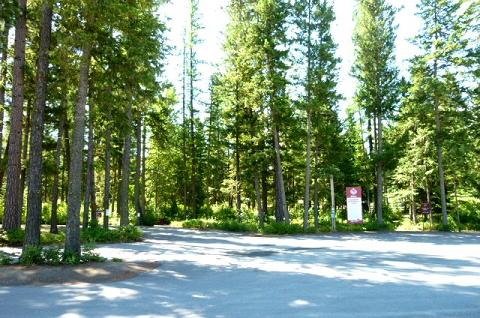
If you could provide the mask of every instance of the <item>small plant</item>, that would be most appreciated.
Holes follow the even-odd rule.
[[[268,234],[280,234],[278,235],[287,234],[297,234],[304,233],[303,228],[301,225],[297,224],[290,224],[282,222],[278,223],[274,222],[276,223],[271,223],[264,226],[263,233]]]
[[[106,259],[100,256],[98,253],[94,252],[95,246],[94,244],[86,244],[83,249],[83,251],[81,257],[81,263],[98,262],[105,262]]]
[[[0,231],[0,244],[2,244],[10,246],[22,246],[24,241],[25,234],[24,230],[20,229],[16,229],[14,230],[4,231]]]
[[[110,260],[113,262],[119,263],[124,261],[123,260],[119,258],[117,258],[115,257]]]
[[[27,246],[23,251],[19,261],[20,263],[21,264],[29,266],[33,265],[37,265],[44,264],[43,251],[42,247],[36,246]]]
[[[0,265],[9,265],[13,264],[13,258],[8,255],[4,253],[0,252]]]
[[[71,251],[69,251],[63,254],[63,259],[62,263],[66,265],[76,265],[81,263],[81,259],[79,255]]]
[[[43,249],[42,253],[43,263],[49,265],[54,265],[54,266],[62,264],[62,251],[57,247],[55,248],[47,248]]]

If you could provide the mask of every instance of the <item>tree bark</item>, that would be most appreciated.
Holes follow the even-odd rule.
[[[103,202],[104,212],[103,227],[108,230],[109,216],[106,214],[110,207],[110,203],[111,183],[110,179],[111,167],[111,133],[109,124],[107,123],[105,134],[105,174],[104,195]]]
[[[122,175],[120,187],[119,210],[120,208],[120,226],[129,226],[129,209],[128,205],[129,193],[130,166],[131,135],[132,109],[132,100],[129,100],[127,107],[127,129],[125,135],[123,151],[122,164]]]
[[[141,183],[140,185],[142,162],[142,117],[140,113],[137,118],[136,129],[136,155],[135,168],[134,193],[135,209],[137,218],[137,222],[140,226],[143,217],[143,213],[141,203]]]
[[[25,50],[27,27],[26,23],[27,19],[27,0],[18,0],[18,5],[19,13],[16,20],[15,42],[14,49],[13,81],[12,86],[12,108],[10,116],[11,127],[10,130],[10,144],[8,158],[6,192],[5,209],[2,226],[6,230],[20,229],[22,209],[20,195],[21,197],[21,161],[22,139],[22,123],[24,95],[24,79],[25,57]]]
[[[88,135],[87,166],[84,199],[83,226],[83,228],[88,228],[89,218],[93,222],[96,218],[95,204],[94,197],[95,199],[94,191],[95,193],[94,184],[94,139],[93,116],[93,106],[89,104],[88,123]]]
[[[290,222],[289,214],[286,200],[282,168],[280,150],[279,134],[278,129],[275,123],[273,123],[274,146],[275,150],[275,172],[276,178],[275,176],[276,194],[276,207],[279,213],[282,217],[282,221],[288,223]]]
[[[0,81],[0,154],[3,153],[4,123],[4,114],[6,105],[5,100],[5,88],[7,80],[8,56],[8,42],[9,26],[6,24],[5,28],[2,40],[3,40],[1,54],[0,64],[1,68]],[[3,178],[0,181],[0,189],[2,188]]]
[[[259,178],[258,173],[255,173],[254,182],[255,193],[256,205],[258,217],[260,228],[263,228],[264,226],[265,217],[265,213],[262,208],[261,192],[260,191]]]
[[[309,109],[307,112],[307,129],[306,162],[305,182],[304,205],[304,222],[303,226],[305,231],[309,228],[309,218],[310,198],[310,194],[311,172],[311,131],[312,127],[311,118],[311,112]]]
[[[319,150],[318,142],[315,143],[314,165],[315,169],[314,182],[314,219],[315,227],[318,231],[319,225],[319,194],[318,175],[317,171]]]
[[[82,180],[83,152],[84,144],[85,122],[85,109],[88,93],[88,84],[91,55],[91,42],[86,42],[83,47],[82,57],[80,67],[80,75],[79,80],[78,97],[75,109],[73,135],[71,149],[68,194],[68,209],[65,246],[65,255],[74,255],[78,258],[81,254],[80,235],[80,212],[82,192],[81,186]]]
[[[382,159],[383,153],[383,130],[382,113],[380,110],[377,118],[378,122],[377,126],[378,132],[376,140],[377,140],[377,161],[376,165],[377,171],[377,193],[376,197],[377,201],[377,220],[378,224],[382,225],[384,223],[383,218],[383,157]]]
[[[42,5],[42,13],[40,35],[40,45],[38,59],[36,89],[36,102],[32,117],[32,122],[28,178],[29,178],[28,189],[27,214],[25,238],[25,246],[36,246],[40,245],[40,227],[42,207],[42,147],[44,131],[44,116],[46,100],[48,67],[49,59],[49,50],[51,39],[52,9],[50,1],[45,0]]]
[[[58,205],[59,179],[59,170],[56,171],[58,172],[54,174],[54,178],[52,192],[52,205],[51,212],[50,233],[58,233]],[[55,156],[55,165],[56,169],[59,169],[61,162],[62,144],[62,140],[64,132],[65,127],[66,115],[66,101],[64,101],[64,108],[63,108],[59,123],[58,130],[56,149]]]

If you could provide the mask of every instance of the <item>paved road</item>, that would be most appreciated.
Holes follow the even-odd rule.
[[[0,287],[0,317],[68,318],[89,317],[119,318],[124,317],[170,317],[187,318],[214,317],[323,317],[327,318],[360,317],[407,317],[411,318],[434,317],[480,317],[480,234],[413,234],[409,233],[345,234],[312,236],[258,237],[216,232],[205,232],[161,227],[146,230],[148,239],[144,243],[101,246],[99,250],[105,256],[135,261],[150,260],[161,261],[161,266],[154,271],[126,281],[95,285],[14,287]]]

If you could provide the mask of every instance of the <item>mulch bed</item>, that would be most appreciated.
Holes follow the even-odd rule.
[[[150,271],[160,266],[160,262],[113,262],[110,261],[102,263],[90,263],[78,265],[44,266],[30,266],[12,265],[0,267],[0,286],[44,285],[57,284],[103,283],[125,280],[132,278],[142,273]]]

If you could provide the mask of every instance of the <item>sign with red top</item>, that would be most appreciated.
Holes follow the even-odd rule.
[[[348,222],[354,224],[359,224],[363,223],[362,197],[362,187],[346,187],[347,209],[347,214]]]

